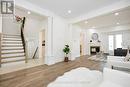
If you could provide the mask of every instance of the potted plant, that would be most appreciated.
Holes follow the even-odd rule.
[[[69,45],[65,45],[64,49],[63,50],[64,54],[65,52],[65,57],[64,61],[67,62],[69,61],[68,55],[70,51]]]

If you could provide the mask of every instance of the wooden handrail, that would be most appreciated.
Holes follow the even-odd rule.
[[[24,16],[23,19],[21,29],[21,36],[23,47],[25,55],[25,61],[27,64],[27,62],[26,49],[26,44],[24,34],[24,27],[26,18]]]

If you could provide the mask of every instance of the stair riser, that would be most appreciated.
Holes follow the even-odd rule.
[[[23,49],[23,47],[2,47],[2,49],[10,49],[8,50],[13,49]]]
[[[17,65],[21,63],[25,63],[25,59],[21,59],[17,60],[7,61],[3,61],[2,63],[3,65],[8,63],[16,65],[17,63]],[[14,62],[15,62],[15,63],[14,64]]]
[[[24,57],[26,55],[20,55],[16,56],[17,55],[13,56],[1,57],[3,59],[7,59],[20,57]]]
[[[10,58],[6,59],[2,59],[2,62],[8,61],[12,61],[16,60],[25,59],[25,57],[20,57],[16,58],[12,58],[8,59]]]
[[[12,54],[17,54],[24,53],[24,51],[22,52],[2,52],[1,55]]]

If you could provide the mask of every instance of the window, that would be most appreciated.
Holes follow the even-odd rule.
[[[116,48],[122,48],[122,34],[119,34],[115,35],[116,46],[115,44]]]
[[[109,35],[109,50],[113,50],[114,48],[114,36],[113,35]]]
[[[112,51],[117,48],[122,48],[122,34],[113,34],[115,35],[110,35],[108,36],[109,46],[109,50]]]

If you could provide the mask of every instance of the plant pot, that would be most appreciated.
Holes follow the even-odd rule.
[[[69,60],[69,58],[67,57],[65,57],[64,62],[68,62]]]

